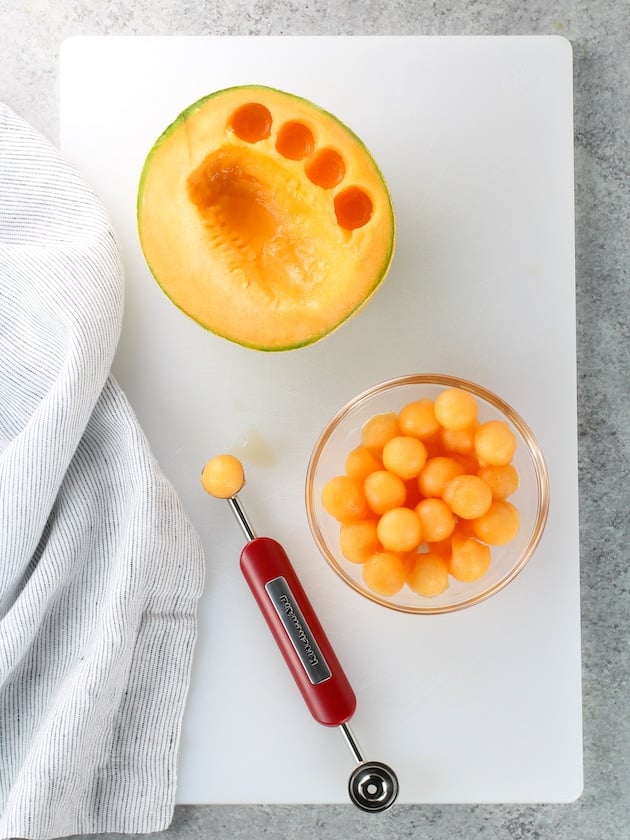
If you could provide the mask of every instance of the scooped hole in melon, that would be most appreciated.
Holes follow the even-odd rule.
[[[334,201],[335,212],[339,226],[350,231],[365,226],[370,219],[373,211],[373,206],[372,201],[365,191],[354,185],[343,190],[336,195]]]
[[[318,151],[305,165],[305,173],[312,183],[325,189],[330,189],[338,185],[343,179],[345,175],[345,164],[341,155],[333,149],[325,148]]]
[[[296,121],[290,121],[283,124],[279,129],[276,141],[276,148],[283,157],[293,160],[300,160],[310,155],[313,150],[315,143],[314,137],[312,131],[303,123]]]
[[[229,125],[239,139],[251,143],[255,143],[270,136],[272,124],[272,117],[268,108],[260,103],[252,102],[243,105],[234,111],[229,121]]]

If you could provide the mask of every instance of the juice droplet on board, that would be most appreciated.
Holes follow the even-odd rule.
[[[254,464],[261,466],[272,466],[276,461],[276,454],[270,444],[262,437],[258,431],[252,428],[246,434],[242,442],[233,447],[232,451],[237,457],[241,457]]]

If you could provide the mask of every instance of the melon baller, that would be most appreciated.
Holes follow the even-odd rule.
[[[387,810],[397,798],[399,786],[397,776],[389,766],[381,762],[365,760],[349,724],[356,707],[356,697],[289,559],[282,546],[273,539],[256,535],[241,505],[237,495],[244,483],[244,477],[234,494],[217,496],[227,500],[247,540],[240,557],[240,568],[283,657],[312,716],[322,725],[339,727],[357,763],[348,781],[348,793],[351,801],[364,812],[379,812]],[[215,495],[204,482],[204,488],[211,495]]]

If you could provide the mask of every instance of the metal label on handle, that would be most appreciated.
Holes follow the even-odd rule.
[[[331,677],[331,672],[300,610],[285,578],[281,576],[268,582],[265,586],[268,595],[282,623],[311,683],[315,685],[323,682]]]

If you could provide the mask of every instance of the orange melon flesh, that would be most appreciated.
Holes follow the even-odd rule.
[[[138,231],[144,255],[153,276],[174,304],[207,329],[239,344],[263,350],[285,350],[307,345],[327,335],[362,307],[383,281],[392,260],[395,234],[394,214],[388,189],[378,167],[362,142],[334,116],[298,96],[260,86],[245,86],[217,92],[188,107],[158,139],[145,161],[138,193]]]

